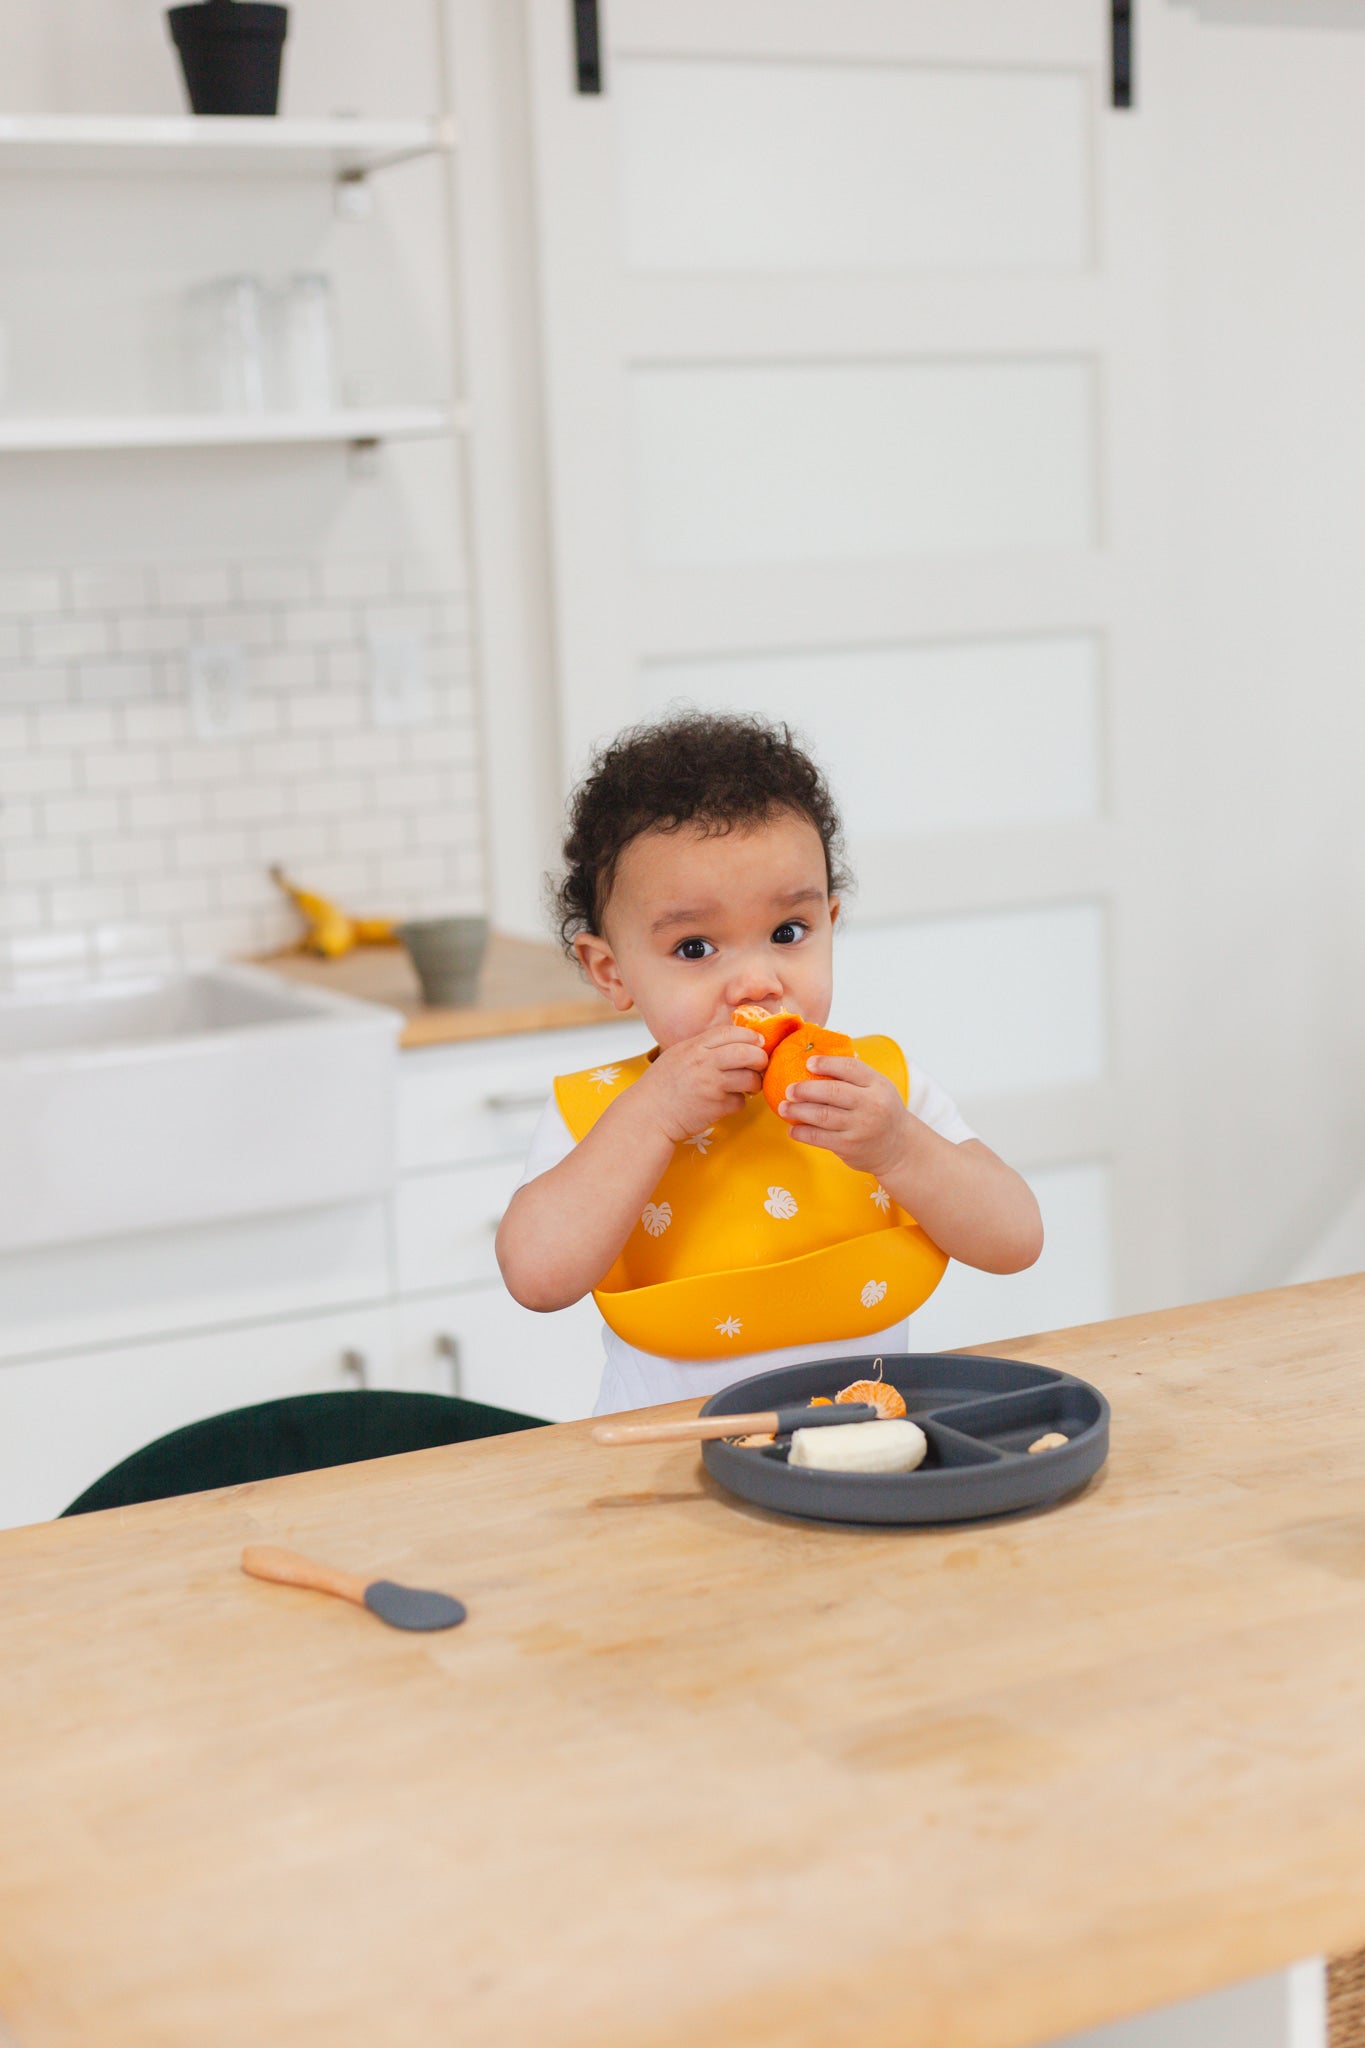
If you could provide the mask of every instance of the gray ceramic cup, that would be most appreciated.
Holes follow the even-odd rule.
[[[452,916],[408,922],[397,927],[397,936],[404,945],[416,970],[425,1002],[436,1007],[466,1006],[476,999],[480,969],[489,938],[489,922],[484,916]]]

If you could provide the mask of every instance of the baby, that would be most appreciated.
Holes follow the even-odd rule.
[[[560,1080],[533,1139],[525,1176],[500,1225],[496,1253],[509,1291],[532,1310],[560,1310],[593,1290],[606,1322],[606,1365],[595,1413],[708,1395],[731,1382],[783,1364],[906,1350],[906,1316],[932,1290],[948,1257],[999,1274],[1027,1268],[1042,1250],[1040,1211],[1026,1183],[969,1130],[947,1093],[884,1037],[856,1040],[852,1056],[813,1056],[774,1114],[761,1093],[767,1057],[760,1034],[732,1021],[743,1005],[824,1025],[832,1003],[834,931],[844,885],[839,820],[822,774],[785,729],[748,717],[689,714],[626,732],[601,754],[573,798],[557,901],[563,936],[591,980],[619,1012],[635,1007],[657,1045],[640,1057]]]

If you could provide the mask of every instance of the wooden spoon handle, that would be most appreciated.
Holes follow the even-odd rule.
[[[740,1415],[729,1414],[666,1422],[627,1424],[604,1422],[596,1424],[591,1432],[594,1443],[612,1446],[706,1440],[753,1434],[771,1434],[777,1432],[779,1420],[776,1410]]]
[[[261,1579],[320,1591],[363,1605],[368,1580],[360,1576],[340,1571],[284,1547],[253,1545],[243,1549],[241,1563],[244,1572]]]

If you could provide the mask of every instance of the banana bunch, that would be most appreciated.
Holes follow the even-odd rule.
[[[330,959],[343,957],[358,946],[397,944],[396,925],[391,919],[353,917],[322,895],[298,887],[289,880],[279,865],[269,869],[271,877],[294,904],[304,919],[307,929],[299,943],[300,949]]]

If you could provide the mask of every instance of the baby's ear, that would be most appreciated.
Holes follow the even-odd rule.
[[[632,998],[623,983],[611,948],[607,941],[596,934],[581,932],[576,934],[572,942],[574,952],[582,968],[595,987],[621,1012],[632,1008]]]
[[[831,896],[829,900],[829,910],[832,925],[836,923],[840,913],[841,905],[840,899],[836,896]]]

